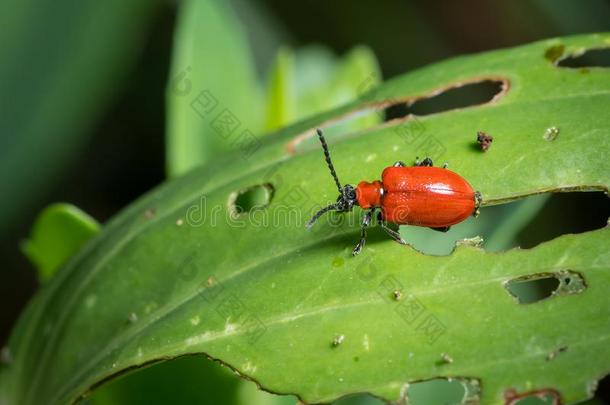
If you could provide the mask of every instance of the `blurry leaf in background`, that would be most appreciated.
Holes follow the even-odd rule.
[[[367,46],[357,46],[341,58],[337,57],[327,48],[320,46],[309,46],[295,52],[283,47],[278,53],[268,81],[266,108],[266,131],[275,130],[329,109],[351,102],[367,91],[381,83],[381,72],[374,54]],[[347,125],[340,124],[329,130],[332,132],[353,130],[369,127],[381,121],[381,116],[375,113],[371,113],[350,121]]]
[[[57,269],[82,247],[81,246],[99,231],[99,225],[96,220],[76,207],[70,204],[58,203],[45,208],[36,219],[29,239],[22,244],[22,251],[32,262],[37,268],[39,281],[48,281]]]
[[[141,0],[128,2],[113,0],[101,2],[84,2],[64,0],[41,2],[30,0],[10,0],[0,3],[0,191],[2,198],[0,206],[0,230],[16,223],[21,216],[28,214],[52,187],[86,141],[90,128],[109,100],[121,88],[120,80],[135,60],[142,43],[144,32],[156,6],[156,1]]]
[[[289,48],[281,48],[278,52],[274,65],[271,71],[267,90],[265,130],[274,130],[283,127],[288,123],[294,121],[297,113],[296,102],[295,69],[294,54]]]
[[[568,0],[533,0],[532,2],[542,13],[542,15],[562,33],[587,32],[591,32],[608,29],[608,20],[610,17],[610,3],[606,0],[590,0],[586,2],[586,7],[581,4]],[[524,1],[519,7],[523,8],[527,4]]]
[[[183,3],[177,28],[171,74],[167,90],[168,125],[167,130],[167,168],[169,177],[181,174],[208,161],[223,151],[242,148],[249,141],[256,145],[258,136],[323,111],[352,101],[367,90],[379,84],[381,75],[377,61],[371,50],[365,47],[356,47],[343,58],[337,58],[331,51],[319,46],[296,51],[281,46],[269,71],[265,96],[260,92],[253,55],[256,51],[248,49],[246,30],[228,4],[212,0],[195,2],[191,1]],[[370,114],[334,130],[355,129],[377,123],[380,118],[375,114]]]
[[[291,27],[287,25],[285,21],[270,11],[266,5],[264,4],[266,0],[231,0],[229,1],[241,24],[246,33],[248,42],[257,72],[259,77],[264,77],[269,70],[279,49],[283,46],[288,45],[293,45],[295,42],[292,36]]]
[[[250,139],[260,133],[262,113],[261,95],[258,87],[254,63],[247,44],[244,31],[228,3],[217,0],[207,0],[195,1],[189,0],[181,3],[174,43],[171,72],[167,90],[167,172],[170,177],[179,175],[208,161],[220,153],[234,148],[244,139]]]

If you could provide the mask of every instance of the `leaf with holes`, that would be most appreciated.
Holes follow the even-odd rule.
[[[1,369],[0,398],[11,404],[64,403],[76,400],[116,375],[159,361],[194,353],[206,353],[273,392],[295,394],[307,402],[326,402],[351,393],[368,392],[390,401],[412,395],[422,383],[459,381],[465,401],[496,403],[532,393],[574,402],[592,395],[597,380],[610,370],[609,336],[610,231],[606,228],[577,235],[565,235],[530,250],[487,253],[474,240],[460,245],[449,256],[429,256],[389,240],[374,228],[363,254],[353,259],[349,254],[358,236],[359,208],[348,214],[325,216],[309,232],[302,227],[312,211],[337,197],[312,129],[318,126],[328,128],[366,112],[386,112],[395,118],[366,130],[330,137],[329,142],[340,178],[346,183],[377,179],[385,165],[427,154],[447,162],[482,193],[485,205],[494,205],[544,192],[608,190],[610,165],[607,155],[610,132],[610,73],[607,68],[576,69],[556,66],[557,61],[587,49],[610,47],[610,34],[599,34],[548,40],[520,47],[453,59],[393,79],[349,105],[322,114],[270,136],[250,159],[240,159],[238,154],[221,157],[200,170],[170,181],[130,206],[79,252],[32,301],[9,340],[12,362]],[[486,83],[474,107],[449,96],[467,83]],[[531,302],[519,301],[519,286],[544,279],[548,293]],[[493,142],[485,153],[476,142],[479,130],[493,136]],[[426,99],[446,97],[444,111],[432,111]],[[553,61],[545,57],[552,48]]]

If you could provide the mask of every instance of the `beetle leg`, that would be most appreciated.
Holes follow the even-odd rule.
[[[445,169],[449,168],[448,167],[448,164],[449,163],[445,162],[442,167]]]
[[[381,214],[383,213],[379,212],[377,218],[379,224],[384,231],[395,241],[401,244],[407,244],[407,242],[403,240],[398,232],[390,228],[383,219]]]
[[[433,162],[431,158],[429,157],[425,157],[421,162],[418,157],[416,157],[415,164],[415,166],[421,167],[422,166],[427,167],[431,167],[433,166]]]
[[[430,229],[441,232],[445,232],[449,231],[451,227],[449,226],[445,226],[447,227],[430,227]]]
[[[395,162],[393,166],[396,167],[404,167],[407,165],[402,161],[398,161],[396,162]]]
[[[398,232],[390,228],[383,221],[381,224],[382,229],[395,241],[401,244],[407,244],[407,242],[403,240]]]
[[[352,255],[355,256],[359,254],[364,246],[365,245],[367,233],[366,230],[370,223],[374,210],[370,210],[366,212],[366,213],[362,221],[361,228],[361,235],[359,243],[355,246],[352,252]]]

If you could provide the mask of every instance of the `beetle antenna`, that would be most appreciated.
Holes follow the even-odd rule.
[[[339,208],[339,203],[333,203],[321,209],[315,214],[313,216],[306,224],[306,228],[309,229],[315,222],[318,219],[324,214],[329,211],[334,210],[338,210]]]
[[[317,128],[316,131],[320,141],[324,152],[326,162],[336,184],[340,194],[342,192],[342,188],[335,170],[331,159],[329,150],[321,129]]]

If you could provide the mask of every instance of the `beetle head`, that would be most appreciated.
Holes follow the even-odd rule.
[[[356,191],[354,186],[348,184],[344,186],[341,186],[334,168],[325,139],[321,130],[316,130],[324,152],[326,162],[339,192],[339,195],[335,203],[327,206],[321,209],[307,222],[306,227],[310,228],[317,219],[325,213],[329,211],[348,212],[352,210],[354,205],[357,205]]]
[[[309,228],[313,225],[316,220],[324,214],[329,211],[346,212],[350,212],[356,204],[358,206],[355,188],[351,185],[347,184],[341,188],[341,192],[338,197],[336,202],[325,207],[321,209],[313,215],[311,219],[307,222],[306,227]]]
[[[348,184],[342,187],[341,192],[337,199],[337,204],[338,208],[336,210],[340,212],[348,212],[352,210],[354,205],[357,205],[356,191],[354,187]]]

